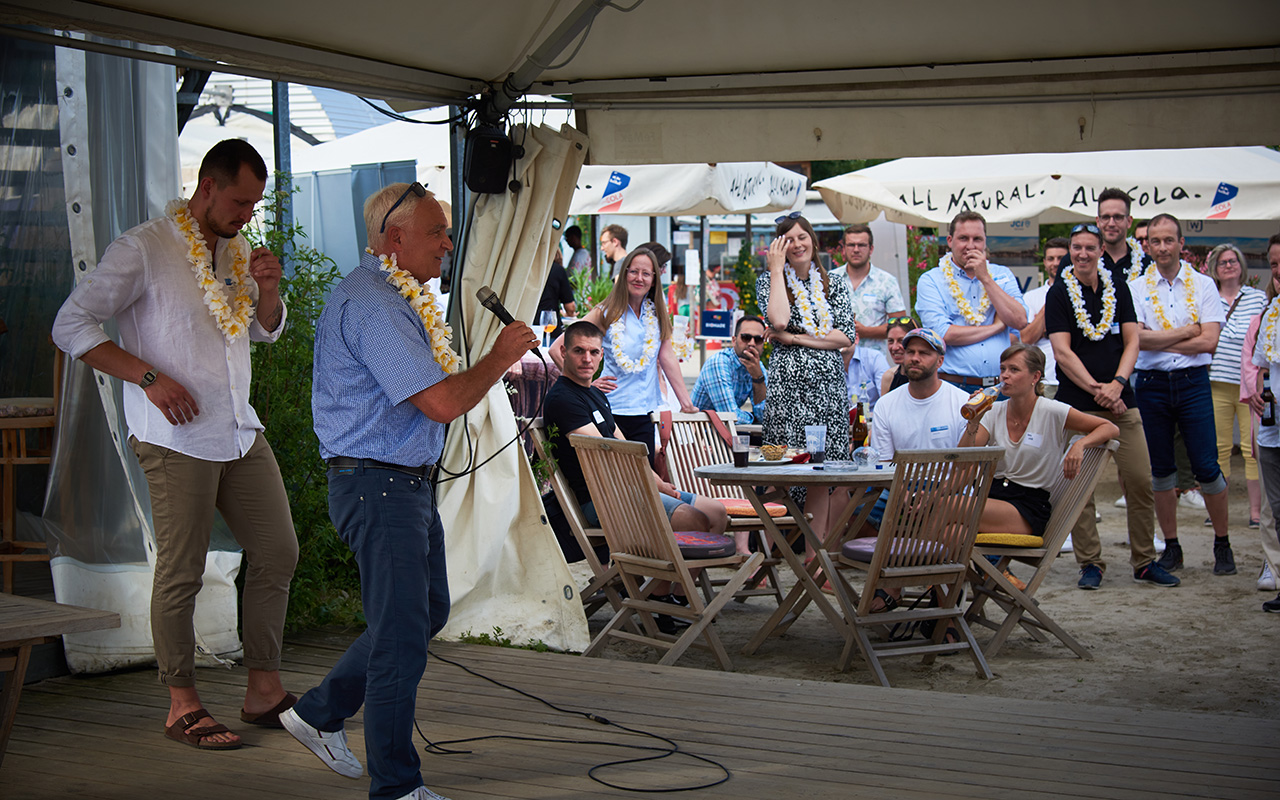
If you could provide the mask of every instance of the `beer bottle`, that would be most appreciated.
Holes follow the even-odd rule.
[[[961,416],[967,420],[975,418],[990,408],[994,403],[1002,388],[1002,383],[998,383],[993,386],[984,388],[976,392],[968,398],[960,410]]]

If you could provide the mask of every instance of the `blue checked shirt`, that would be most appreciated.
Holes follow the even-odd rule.
[[[412,467],[435,464],[443,450],[445,426],[430,419],[406,399],[448,377],[435,361],[429,338],[416,312],[385,279],[376,256],[365,253],[359,265],[335,287],[317,324],[313,373],[313,417],[322,459],[340,456],[371,459]]]
[[[737,424],[763,424],[765,401],[753,405],[753,411],[747,411],[741,407],[752,395],[753,382],[750,375],[730,347],[720,351],[708,358],[701,371],[691,397],[692,403],[700,409],[737,412]]]

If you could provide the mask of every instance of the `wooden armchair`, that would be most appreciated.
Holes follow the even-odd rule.
[[[707,558],[695,548],[681,548],[672,530],[649,469],[646,448],[643,444],[570,434],[569,440],[577,453],[616,568],[627,593],[620,608],[602,632],[591,643],[583,655],[596,654],[611,637],[646,644],[665,654],[658,663],[672,665],[692,645],[710,650],[723,670],[732,670],[732,664],[711,622],[764,560],[759,552],[748,557],[734,554],[730,537],[722,537],[729,555]],[[697,592],[687,593],[688,607],[648,600],[654,581],[669,581],[686,586],[695,585],[685,557],[695,557],[698,568],[735,567],[733,575],[706,604]],[[665,614],[686,620],[690,626],[678,635],[662,634],[657,628],[653,614]],[[623,629],[633,617],[638,623],[638,633]]]
[[[881,658],[919,654],[930,664],[937,653],[968,650],[981,677],[993,677],[958,604],[966,578],[978,522],[1003,448],[983,447],[948,450],[898,451],[895,456],[896,470],[879,536],[845,541],[836,559],[824,550],[817,554],[831,580],[846,621],[845,646],[839,661],[840,670],[847,670],[852,660],[855,643],[882,686],[891,685],[881,665]],[[870,609],[877,589],[901,589],[907,587],[931,587],[936,604],[904,604],[891,610],[873,614]],[[931,639],[873,641],[868,633],[896,625],[910,626],[929,619],[935,623]],[[867,574],[861,596],[844,577],[848,569],[859,569]],[[944,641],[953,624],[959,635],[959,642]]]
[[[1091,654],[1075,639],[1057,624],[1034,598],[1113,454],[1120,444],[1113,439],[1104,447],[1087,448],[1079,472],[1071,481],[1060,475],[1050,491],[1052,513],[1042,540],[1036,543],[1037,537],[1028,537],[1026,546],[977,543],[972,551],[970,581],[975,595],[966,613],[968,622],[996,630],[995,636],[984,646],[984,657],[993,658],[1016,627],[1021,626],[1037,641],[1048,641],[1042,631],[1050,632],[1082,659],[1092,659]],[[1035,570],[1024,589],[1019,589],[1003,574],[1014,561],[1031,565]],[[988,615],[992,605],[1005,612],[1003,620],[997,621]],[[988,538],[998,540],[1006,535],[981,532],[977,542]]]

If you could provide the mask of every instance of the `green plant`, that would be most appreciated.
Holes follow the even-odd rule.
[[[543,445],[543,451],[546,457],[535,459],[530,466],[541,492],[545,490],[551,478],[557,468],[554,451],[556,444],[554,440],[558,433],[558,426],[552,424],[546,428],[545,434],[546,439]]]
[[[492,635],[486,632],[474,635],[469,629],[460,635],[458,641],[467,644],[471,644],[529,650],[537,652],[548,652],[552,649],[540,640],[530,638],[524,646],[513,643],[511,639],[505,635],[500,627],[494,626]]]
[[[262,223],[246,233],[252,246],[267,246],[281,259],[285,273],[280,284],[281,296],[288,309],[285,331],[275,343],[253,343],[251,350],[253,381],[250,398],[264,425],[276,457],[290,502],[300,553],[293,580],[286,626],[291,630],[324,624],[363,624],[358,573],[352,553],[338,537],[328,515],[327,479],[313,430],[311,407],[312,372],[315,329],[329,291],[341,276],[332,260],[308,244],[305,232],[298,225],[280,226],[281,212],[290,195],[282,187],[262,209]],[[277,187],[287,186],[284,176],[277,176]]]
[[[915,305],[917,283],[920,276],[926,271],[936,265],[939,257],[935,229],[926,229],[908,226],[907,231],[909,293],[908,301],[913,309]]]
[[[595,278],[585,269],[570,273],[570,281],[574,291],[574,297],[579,316],[584,316],[603,301],[613,287],[613,281],[607,275]]]

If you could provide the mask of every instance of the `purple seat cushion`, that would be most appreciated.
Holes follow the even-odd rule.
[[[736,552],[735,542],[732,536],[696,531],[675,531],[674,535],[683,558],[691,560],[717,558],[731,556]]]
[[[842,555],[851,560],[869,563],[875,550],[877,537],[865,537],[848,540],[842,547]],[[893,546],[896,552],[907,545],[911,540],[893,539]],[[930,547],[935,548],[942,547],[937,543],[929,543]],[[916,547],[920,544],[912,542]]]

